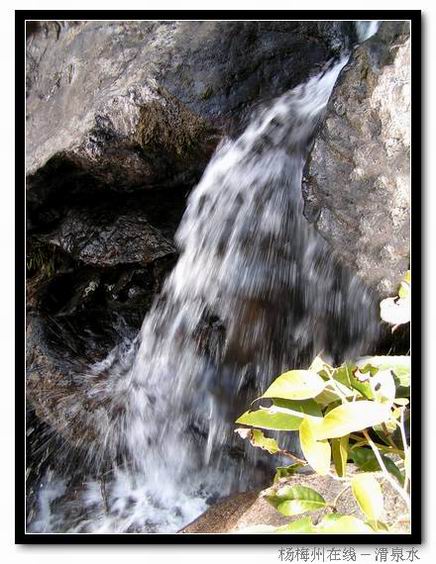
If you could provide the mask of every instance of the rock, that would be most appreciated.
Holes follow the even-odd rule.
[[[256,103],[279,95],[314,71],[348,41],[349,26],[340,22],[114,22],[87,22],[67,26],[60,22],[46,23],[30,30],[27,42],[27,174],[32,175],[56,156],[93,173],[112,185],[122,188],[173,180],[206,163],[217,142],[216,130],[211,122],[219,118],[235,118]]]
[[[384,22],[377,34],[356,48],[351,61],[343,70],[329,102],[325,119],[318,132],[304,174],[303,193],[305,200],[305,214],[344,262],[355,270],[368,285],[376,290],[381,298],[395,293],[409,265],[410,170],[410,41],[407,23]]]
[[[180,533],[242,533],[246,531],[256,532],[256,527],[263,525],[279,527],[307,515],[312,516],[315,524],[329,510],[324,510],[291,517],[285,517],[280,513],[265,499],[262,491],[252,491],[231,496],[213,506],[190,524],[180,531]],[[282,478],[278,485],[303,485],[313,488],[322,495],[327,502],[332,504],[337,496],[344,488],[344,483],[329,476],[321,476],[314,474],[298,474],[288,478]],[[383,522],[394,524],[391,532],[410,533],[410,521],[401,519],[407,512],[407,508],[404,502],[391,486],[385,482],[382,485],[385,513]],[[365,520],[349,488],[340,496],[336,506],[339,513],[349,514],[361,519]],[[355,470],[352,466],[351,473]],[[382,473],[377,473],[380,478]]]
[[[119,214],[117,210],[112,210],[105,214],[98,210],[77,209],[70,210],[58,226],[55,231],[43,237],[45,241],[60,247],[75,259],[87,264],[103,267],[107,267],[124,264],[132,264],[145,265],[165,256],[175,254],[175,246],[156,229],[147,222],[139,210],[132,210]]]

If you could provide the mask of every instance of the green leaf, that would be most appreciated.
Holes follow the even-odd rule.
[[[237,423],[269,430],[288,431],[293,431],[298,430],[302,420],[301,417],[290,414],[283,410],[278,411],[273,405],[271,408],[261,408],[255,411],[248,411],[241,415],[235,422]]]
[[[410,287],[408,283],[404,282],[402,282],[399,289],[398,296],[401,298],[408,298],[410,294]]]
[[[309,368],[310,371],[315,372],[322,376],[323,377],[328,378],[328,371],[332,370],[332,367],[325,362],[319,354],[312,362]]]
[[[323,408],[337,401],[341,401],[341,396],[335,391],[328,386],[328,381],[327,384],[323,391],[314,398],[314,401],[318,404]]]
[[[279,398],[293,400],[301,400],[313,398],[321,392],[325,384],[324,380],[316,373],[308,370],[293,370],[283,374],[276,379],[262,396],[264,398]]]
[[[378,521],[367,521],[366,523],[375,531],[377,532],[382,531],[389,532],[389,528],[384,522]]]
[[[307,400],[297,401],[278,399],[273,399],[273,405],[267,408],[262,407],[258,410],[246,412],[237,419],[235,423],[258,427],[264,429],[290,431],[298,429],[304,416],[322,418],[322,413],[320,408],[314,400]]]
[[[348,454],[349,435],[339,438],[332,439],[331,445],[332,447],[332,456],[336,471],[337,475],[340,477],[345,477],[346,473]]]
[[[370,374],[366,375],[361,375],[359,380],[359,373],[354,366],[345,364],[334,370],[333,376],[335,379],[344,385],[357,391],[369,400],[374,399],[369,381],[370,377]]]
[[[359,431],[388,420],[390,416],[390,410],[386,405],[371,401],[363,400],[343,404],[329,412],[324,418],[321,424],[317,426],[317,438],[321,439],[341,437],[353,432]]]
[[[310,517],[306,516],[287,524],[280,527],[276,528],[274,532],[279,533],[313,533],[317,531]]]
[[[276,472],[275,474],[273,483],[275,484],[279,482],[282,478],[291,476],[298,472],[298,470],[305,466],[301,463],[295,463],[290,465],[276,468]]]
[[[370,380],[371,389],[374,399],[380,403],[392,405],[394,399],[396,394],[396,388],[393,376],[391,370],[379,370]]]
[[[361,520],[351,515],[330,514],[325,516],[317,526],[316,528],[316,532],[321,533],[368,533],[373,532],[372,528]]]
[[[372,357],[363,357],[358,360],[357,366],[361,367],[370,366],[376,367],[380,370],[392,370],[392,371],[398,380],[399,385],[402,387],[410,387],[410,374],[411,370],[410,365],[410,356],[374,356]]]
[[[287,400],[277,398],[273,400],[273,405],[280,408],[284,409],[291,414],[302,418],[306,416],[318,418],[322,418],[322,412],[320,407],[315,400],[311,399],[297,401],[295,400]]]
[[[258,429],[253,429],[239,428],[234,431],[244,439],[248,439],[253,446],[265,450],[271,454],[275,454],[282,451],[278,445],[276,440],[272,438],[268,438]]]
[[[354,448],[350,450],[350,456],[358,468],[364,472],[376,472],[381,470],[379,463],[372,449],[368,448]],[[399,482],[402,486],[404,482],[404,476],[394,461],[381,453],[380,454],[381,458],[387,469]]]
[[[299,430],[300,445],[305,458],[312,468],[320,475],[326,475],[330,471],[331,449],[329,442],[326,440],[318,440],[316,437],[317,429],[318,425],[315,420],[305,418],[301,424]]]
[[[356,474],[352,479],[351,484],[353,494],[361,510],[365,514],[369,521],[379,521],[383,513],[384,501],[380,485],[374,476],[370,473]]]
[[[311,488],[300,485],[291,486],[285,485],[272,494],[265,495],[266,500],[270,503],[281,513],[286,516],[291,516],[310,511],[315,511],[326,507],[326,502],[320,494]]]
[[[405,463],[404,465],[406,474],[409,478],[411,475],[411,447],[409,447],[406,449],[405,456]]]

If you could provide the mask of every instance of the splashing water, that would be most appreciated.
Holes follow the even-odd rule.
[[[359,42],[364,42],[375,34],[378,30],[380,25],[380,21],[373,20],[371,21],[356,21],[355,26]]]
[[[200,514],[212,500],[262,483],[266,476],[255,449],[246,448],[234,434],[234,420],[280,372],[291,367],[305,366],[319,351],[336,361],[365,351],[378,332],[376,304],[361,282],[337,263],[327,245],[304,218],[301,191],[302,172],[311,138],[346,59],[340,60],[323,73],[283,95],[269,108],[260,113],[237,140],[222,142],[192,194],[176,237],[181,255],[134,343],[121,355],[118,349],[88,375],[88,397],[103,402],[105,415],[92,419],[99,439],[89,451],[99,469],[105,459],[117,460],[117,467],[103,480],[88,479],[72,498],[65,495],[65,483],[48,477],[40,492],[40,512],[29,528],[34,531],[129,532],[174,532]],[[101,379],[103,368],[108,376]]]

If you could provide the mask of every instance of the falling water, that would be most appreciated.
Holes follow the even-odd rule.
[[[99,438],[88,451],[98,469],[104,468],[104,460],[118,461],[106,480],[89,479],[73,498],[64,495],[65,481],[48,475],[41,486],[39,514],[29,528],[34,531],[127,532],[174,532],[200,514],[211,502],[227,494],[260,484],[266,478],[254,449],[247,449],[233,432],[235,419],[282,370],[306,365],[320,351],[335,362],[365,352],[379,330],[374,300],[359,280],[338,264],[328,247],[302,215],[301,175],[312,137],[337,77],[347,59],[330,64],[326,71],[283,95],[269,108],[258,114],[239,138],[222,142],[190,197],[176,239],[181,255],[161,294],[144,321],[140,334],[121,355],[119,347],[87,375],[87,396],[104,404],[104,412],[91,420]],[[57,498],[59,504],[53,509],[51,501]]]

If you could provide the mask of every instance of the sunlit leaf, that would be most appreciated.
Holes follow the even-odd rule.
[[[313,533],[317,531],[310,517],[306,516],[287,524],[280,527],[276,528],[274,532],[279,533]]]
[[[384,522],[380,521],[368,521],[366,522],[374,531],[378,532],[382,531],[387,532],[389,532],[389,528]]]
[[[370,383],[374,399],[379,402],[387,404],[392,405],[396,392],[396,388],[393,376],[391,370],[380,370],[370,379]]]
[[[324,361],[320,355],[319,355],[314,358],[309,368],[310,371],[315,372],[319,374],[324,377],[328,377],[327,371],[331,371],[332,367]]]
[[[327,475],[330,469],[331,453],[331,448],[329,442],[326,440],[318,440],[316,436],[318,424],[313,420],[307,418],[300,424],[299,433],[300,445],[305,458],[312,468],[320,475]]]
[[[326,386],[321,393],[314,398],[314,401],[318,404],[323,408],[337,401],[341,401],[341,396],[332,388]]]
[[[273,483],[275,484],[281,480],[283,478],[293,475],[298,472],[298,470],[304,466],[302,463],[295,463],[290,465],[276,468],[276,472],[275,474]]]
[[[262,397],[267,398],[279,398],[293,400],[301,400],[313,398],[321,392],[325,384],[324,380],[316,373],[308,370],[293,370],[283,374],[276,379],[267,390]]]
[[[402,282],[399,289],[398,296],[401,298],[408,298],[410,295],[410,287],[408,283],[404,282]]]
[[[346,473],[348,454],[349,434],[344,437],[332,439],[331,444],[332,452],[332,456],[336,471],[339,477],[344,477]]]
[[[291,516],[310,511],[314,511],[322,509],[326,506],[326,501],[321,495],[312,488],[300,485],[291,486],[285,485],[273,493],[265,495],[265,499],[270,503],[281,513],[287,516]]]
[[[260,409],[246,412],[240,416],[236,423],[243,424],[270,430],[286,430],[284,431],[298,430],[303,417],[307,416],[310,417],[322,418],[322,413],[317,403],[312,399],[298,401],[279,399],[273,399],[273,405],[268,408],[261,407]]]
[[[376,367],[380,370],[391,370],[397,378],[398,382],[401,387],[410,387],[410,378],[411,366],[410,364],[411,356],[374,356],[372,357],[363,357],[358,360],[357,366],[361,367],[370,366]]]
[[[322,417],[322,412],[320,407],[314,399],[300,400],[300,401],[275,398],[272,404],[278,408],[283,408],[288,412],[301,418],[305,416],[320,418]]]
[[[331,514],[325,516],[317,526],[316,528],[316,532],[321,533],[367,533],[374,532],[372,528],[361,520],[351,515],[345,515]]]
[[[384,504],[383,495],[379,484],[373,474],[369,473],[364,473],[353,476],[351,484],[353,494],[361,510],[365,514],[369,521],[378,521],[382,517]]]
[[[298,430],[302,420],[300,417],[287,413],[282,410],[278,411],[273,405],[271,408],[263,408],[253,411],[248,411],[241,415],[236,421],[237,423],[269,430],[274,430],[293,431]]]
[[[409,446],[406,450],[405,455],[405,462],[404,464],[406,475],[410,477],[411,475],[411,449]]]
[[[275,454],[281,451],[278,445],[276,440],[272,438],[268,438],[258,429],[250,429],[240,428],[235,430],[235,432],[245,439],[248,439],[253,446],[265,450],[271,454]]]
[[[393,325],[398,325],[410,322],[411,314],[411,304],[410,297],[404,298],[390,298],[383,299],[380,303],[380,315],[382,320]]]
[[[361,374],[359,379],[359,373],[354,366],[346,364],[334,370],[333,377],[348,388],[350,388],[359,392],[366,398],[372,400],[373,396],[370,384],[370,378],[371,374]]]
[[[337,407],[328,413],[324,418],[321,424],[317,426],[317,438],[321,439],[341,437],[353,432],[359,431],[364,429],[381,423],[389,419],[390,415],[390,409],[385,405],[370,401],[362,400],[363,401],[348,402]]]

